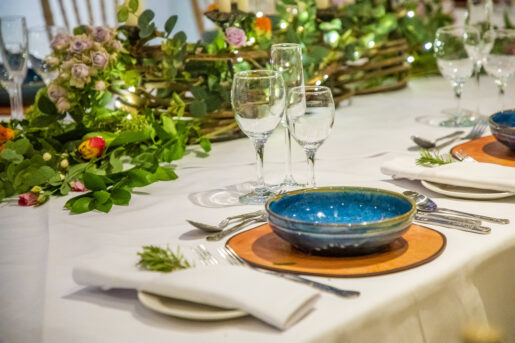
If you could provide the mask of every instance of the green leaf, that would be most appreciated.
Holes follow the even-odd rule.
[[[133,86],[134,87],[140,86],[139,85],[141,81],[141,77],[138,71],[136,70],[127,70],[122,76],[122,80],[128,88],[129,87]]]
[[[107,213],[110,211],[113,205],[113,201],[111,199],[107,199],[107,201],[101,203],[98,200],[94,202],[94,208],[102,212]]]
[[[41,112],[52,115],[59,114],[55,105],[47,96],[43,95],[41,95],[38,100],[38,108]]]
[[[174,180],[178,178],[177,174],[171,169],[160,166],[159,166],[154,174],[155,177],[160,181],[167,181]]]
[[[95,197],[97,203],[103,204],[104,203],[108,200],[110,199],[111,195],[110,193],[104,190],[101,190],[93,192],[93,196]]]
[[[93,208],[94,203],[93,202],[94,198],[87,196],[77,198],[71,205],[70,209],[72,213],[76,213],[78,214],[88,212],[92,210]],[[74,201],[75,198],[70,199]]]
[[[146,38],[150,36],[156,29],[156,27],[154,23],[150,23],[152,24],[146,26],[140,27],[139,36],[141,38]]]
[[[120,147],[116,149],[110,154],[109,162],[111,166],[111,170],[114,174],[123,170],[123,164],[118,155],[122,153],[123,153],[124,149],[123,147]]]
[[[116,146],[125,145],[131,143],[136,143],[143,142],[147,140],[151,139],[154,131],[150,127],[142,130],[132,130],[122,131],[114,140],[111,144],[111,146]]]
[[[173,39],[178,41],[180,44],[184,44],[186,42],[187,38],[186,34],[182,31],[180,31],[174,35]]]
[[[203,101],[196,99],[192,101],[192,102],[190,105],[190,111],[192,116],[197,117],[201,117],[205,115],[206,113],[206,105]]]
[[[164,131],[171,135],[173,137],[177,136],[177,130],[175,124],[175,123],[172,118],[166,116],[162,116],[163,127]]]
[[[23,138],[15,141],[11,141],[7,146],[8,148],[13,150],[17,152],[18,153],[23,155],[32,150],[32,145],[28,139],[27,138]]]
[[[73,29],[73,34],[75,35],[79,35],[87,33],[86,28],[86,26],[85,25],[81,25],[76,27]]]
[[[135,13],[138,9],[139,5],[139,1],[137,0],[129,0],[128,6],[130,11],[133,13]]]
[[[13,163],[17,164],[23,161],[24,157],[20,154],[19,154],[15,151],[9,148],[5,148],[0,154],[0,158]]]
[[[145,170],[141,169],[134,168],[129,171],[127,175],[128,175],[129,179],[129,186],[132,187],[142,187],[152,183],[156,181],[156,180],[153,174]]]
[[[118,9],[117,18],[119,23],[123,23],[127,21],[129,13],[129,11],[127,7],[125,6],[121,6],[119,10]]]
[[[202,148],[205,152],[207,152],[211,151],[211,143],[209,139],[205,137],[201,137],[199,143]]]
[[[132,163],[137,166],[147,170],[151,169],[155,169],[158,162],[156,158],[153,153],[149,152],[145,152],[138,155],[132,159]]]
[[[122,189],[116,189],[111,192],[111,199],[115,205],[128,205],[130,201],[131,197],[131,193],[129,191]]]
[[[89,163],[82,163],[74,165],[68,170],[67,179],[67,180],[71,180],[78,179],[79,177],[89,165]]]
[[[148,9],[141,13],[141,14],[138,18],[138,25],[140,28],[148,26],[155,16],[153,11],[149,9]]]
[[[174,16],[169,17],[165,24],[165,30],[167,34],[167,36],[170,35],[174,28],[176,24],[178,18],[177,15],[172,15]]]
[[[99,101],[98,106],[103,107],[107,106],[111,101],[112,99],[112,93],[111,93],[107,91],[102,95],[102,97]]]
[[[85,172],[83,178],[85,187],[89,190],[94,191],[106,190],[106,185],[102,177],[94,174],[93,173]]]
[[[67,182],[63,182],[65,183],[62,183],[59,190],[60,190],[61,195],[67,195],[70,191],[71,189],[68,183]]]
[[[329,54],[330,50],[327,48],[322,46],[316,45],[314,46],[312,46],[310,50],[310,55],[318,60],[322,60],[323,59]]]

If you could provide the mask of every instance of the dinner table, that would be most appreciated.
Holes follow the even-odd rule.
[[[139,251],[143,245],[167,246],[187,250],[202,244],[212,250],[224,245],[225,240],[214,242],[206,241],[204,233],[188,224],[187,219],[214,225],[227,216],[258,210],[260,206],[240,205],[237,198],[250,189],[255,177],[255,156],[251,142],[246,138],[214,143],[208,155],[197,146],[188,146],[185,158],[173,162],[178,179],[167,182],[158,182],[136,190],[128,206],[115,206],[108,215],[97,211],[75,215],[64,209],[64,203],[72,196],[54,197],[42,206],[29,208],[18,206],[16,198],[6,199],[0,206],[0,343],[30,342],[343,342],[442,343],[463,342],[464,331],[483,326],[499,330],[505,342],[515,342],[515,196],[494,200],[476,200],[452,198],[427,190],[419,181],[393,178],[381,173],[381,164],[397,156],[407,156],[415,160],[420,154],[409,136],[416,135],[432,139],[451,133],[454,129],[428,125],[419,120],[423,116],[439,114],[442,109],[452,107],[454,103],[450,84],[441,77],[413,78],[405,89],[354,97],[338,106],[331,134],[318,151],[315,167],[317,186],[359,186],[385,189],[401,193],[410,190],[426,194],[442,207],[509,219],[511,223],[507,225],[488,223],[492,231],[483,235],[426,224],[446,236],[446,246],[442,253],[432,261],[407,270],[376,276],[338,278],[310,276],[306,278],[340,288],[360,291],[360,297],[344,298],[322,292],[312,311],[286,330],[280,330],[251,316],[217,321],[193,321],[157,313],[141,304],[135,290],[109,289],[78,285],[72,277],[72,269],[83,257],[95,252]],[[463,94],[463,107],[489,115],[497,111],[500,105],[494,81],[484,75],[479,86],[474,79],[466,84]],[[283,129],[278,127],[265,146],[265,181],[270,184],[278,184],[284,175],[285,147]],[[293,168],[295,178],[301,183],[306,181],[307,168],[304,151],[293,142]],[[515,83],[511,82],[505,95],[505,106],[515,107]],[[441,149],[446,154],[452,146],[464,142],[458,140]],[[488,128],[482,135],[491,135]]]

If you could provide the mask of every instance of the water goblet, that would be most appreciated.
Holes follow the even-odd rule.
[[[491,38],[492,43],[492,47],[486,59],[484,66],[488,74],[494,78],[499,90],[499,103],[502,105],[500,111],[504,111],[504,95],[509,79],[515,75],[515,30],[511,29],[498,29],[486,33],[485,36]]]
[[[268,198],[274,194],[265,184],[263,173],[263,161],[264,145],[281,120],[284,113],[285,101],[285,93],[284,82],[280,73],[272,70],[253,70],[251,71],[240,71],[234,77],[231,95],[231,102],[236,120],[241,130],[248,136],[255,146],[257,163],[257,185],[251,193],[244,195],[239,198],[240,202],[246,204],[264,204]]]
[[[11,118],[20,120],[23,119],[22,86],[26,74],[27,66],[27,31],[25,18],[21,16],[7,16],[5,17],[0,17],[0,45],[3,63],[4,66],[7,71],[9,79],[13,83],[13,87],[7,87],[10,92],[11,104]]]
[[[304,85],[302,58],[302,49],[301,45],[293,43],[272,44],[271,51],[271,64],[273,69],[281,73],[285,84],[286,92],[286,97],[290,88]],[[286,188],[300,186],[293,177],[292,168],[291,143],[291,134],[288,128],[286,116],[284,116],[282,122],[285,129],[286,155],[286,171],[284,179],[280,185]],[[284,110],[287,111],[287,105]]]
[[[56,26],[41,26],[37,27],[33,27],[29,28],[28,37],[28,41],[29,59],[32,67],[43,80],[47,86],[57,75],[57,71],[50,65],[48,63],[46,59],[52,52],[51,46],[50,45],[52,40],[59,34],[65,34],[67,33],[65,28]]]
[[[471,126],[479,119],[475,113],[461,109],[460,103],[464,82],[471,77],[474,69],[475,61],[472,55],[476,53],[479,48],[479,32],[476,27],[468,26],[445,26],[437,30],[435,38],[434,49],[438,67],[442,75],[452,84],[457,102],[457,109],[442,111],[451,115],[452,117],[439,123],[440,126],[449,127],[464,127]]]
[[[331,90],[324,86],[301,86],[290,89],[288,99],[288,105],[287,116],[290,131],[294,138],[303,148],[307,156],[308,168],[308,187],[316,187],[314,168],[315,162],[315,155],[318,149],[328,137],[334,122],[335,112],[335,108]]]

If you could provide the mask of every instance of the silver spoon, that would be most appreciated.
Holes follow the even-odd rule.
[[[237,221],[240,221],[244,219],[255,217],[262,215],[265,212],[261,210],[257,211],[228,217],[222,220],[218,225],[221,229],[227,227],[228,224],[235,219],[240,219]]]
[[[224,230],[221,227],[207,224],[202,223],[190,220],[186,220],[189,224],[200,230],[208,232],[218,232]]]
[[[464,133],[465,132],[460,130],[445,136],[441,137],[438,138],[432,141],[426,139],[418,136],[411,136],[411,139],[419,146],[425,149],[428,149],[436,147],[438,141],[455,137],[460,135]]]
[[[439,208],[434,201],[433,201],[428,197],[422,194],[412,191],[406,191],[402,193],[416,201],[417,205],[417,209],[424,212],[436,212],[451,213],[458,214],[462,216],[474,218],[490,222],[501,224],[508,224],[510,223],[509,219],[494,218],[492,217],[474,214],[455,210],[443,208]]]
[[[224,230],[220,232],[215,233],[206,237],[206,240],[211,241],[218,241],[227,236],[237,232],[241,230],[247,226],[252,224],[262,222],[266,222],[267,218],[265,213],[263,213],[263,214],[257,217],[246,219],[240,223],[230,228]]]

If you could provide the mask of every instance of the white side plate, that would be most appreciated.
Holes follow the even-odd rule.
[[[211,321],[231,319],[242,317],[248,315],[247,313],[239,310],[231,309],[225,309],[197,303],[166,297],[140,291],[138,291],[138,299],[143,305],[157,312],[185,319],[204,321]]]
[[[490,190],[474,188],[465,187],[443,184],[422,180],[421,184],[428,189],[437,193],[452,197],[458,198],[469,199],[486,200],[499,199],[509,197],[515,195],[515,193],[495,191],[496,190]]]

